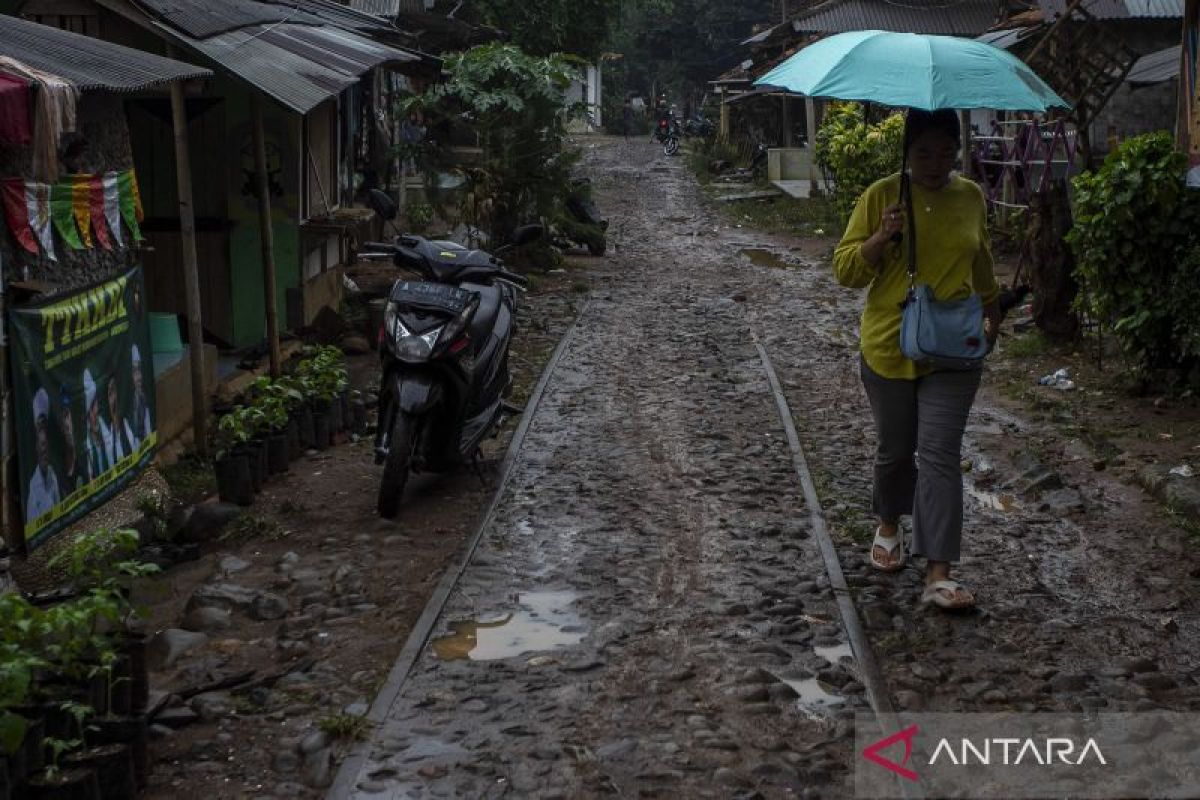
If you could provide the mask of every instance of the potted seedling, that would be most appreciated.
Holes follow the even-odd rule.
[[[128,597],[132,581],[157,573],[157,566],[135,560],[139,540],[136,531],[124,529],[104,529],[82,535],[64,555],[69,556],[68,571],[76,588],[88,592],[75,602],[90,621],[87,650],[91,656],[88,675],[101,677],[104,691],[99,703],[105,713],[93,717],[85,732],[80,723],[76,730],[92,748],[80,757],[86,761],[93,761],[104,777],[103,786],[121,787],[129,782],[121,771],[127,758],[110,745],[124,745],[131,757],[138,784],[144,782],[148,764],[145,716],[131,713],[134,708],[145,709],[148,680],[145,668],[144,639],[129,634],[130,624],[137,613]],[[117,653],[117,642],[124,644],[131,641],[137,643],[123,654]]]
[[[65,768],[61,766],[65,755],[79,748],[82,744],[82,740],[53,737],[46,737],[45,741],[48,757],[45,768],[27,781],[25,795],[33,800],[100,800],[99,784],[95,771],[83,768]]]
[[[0,594],[0,743],[10,784],[16,786],[43,767],[44,708],[34,697],[36,676],[46,673],[48,664],[40,654],[44,630],[43,612],[16,593]]]
[[[89,679],[100,678],[101,693],[92,702],[106,712],[121,715],[145,708],[148,695],[148,673],[146,667],[146,637],[131,628],[137,612],[129,598],[133,582],[158,573],[157,565],[136,559],[140,541],[138,533],[131,529],[99,529],[79,536],[71,547],[50,563],[56,564],[64,560],[67,573],[76,590],[84,593],[74,605],[81,607],[86,626],[83,633],[91,638],[84,646],[91,656],[87,666]]]
[[[266,444],[268,471],[271,475],[286,471],[288,467],[288,443],[285,431],[287,422],[287,412],[281,400],[268,395],[264,395],[257,398],[248,409],[248,420],[256,437]]]
[[[34,671],[42,666],[42,661],[16,641],[6,639],[0,643],[0,757],[0,800],[8,800],[12,795],[12,788],[26,778],[28,773],[41,767],[40,758],[35,758],[32,765],[28,759],[29,750],[40,755],[42,731],[40,718],[32,721],[20,712],[28,707]],[[13,604],[5,602],[6,612]],[[16,596],[23,604],[24,600]]]
[[[122,742],[95,744],[95,735],[103,729],[98,724],[89,724],[89,719],[95,715],[95,709],[84,703],[64,703],[64,709],[73,720],[74,726],[70,743],[89,742],[92,746],[71,748],[62,760],[65,768],[86,770],[95,774],[101,800],[123,800],[134,797],[137,791],[133,756],[129,745]],[[128,678],[113,678],[112,665],[118,656],[109,648],[103,661],[108,667],[108,702],[111,709],[114,701],[112,690],[114,684],[126,683]]]
[[[294,410],[303,403],[303,394],[289,383],[287,377],[274,380],[263,376],[256,380],[254,387],[256,397],[255,404],[261,408],[268,424],[272,443],[269,449],[269,461],[274,471],[286,471],[288,462],[301,454],[299,427],[294,418]]]
[[[257,457],[249,450],[250,432],[246,427],[244,417],[236,409],[222,416],[218,424],[218,436],[219,446],[214,466],[220,499],[224,502],[230,502],[245,506],[252,503],[255,491],[254,480],[257,473],[257,462],[251,464],[251,459]]]

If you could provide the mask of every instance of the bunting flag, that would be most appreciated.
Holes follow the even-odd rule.
[[[39,251],[37,240],[29,223],[29,214],[26,199],[26,188],[24,180],[20,178],[6,178],[0,185],[0,189],[3,193],[3,203],[5,216],[11,231],[20,246],[27,251],[36,255]]]
[[[139,223],[144,220],[144,210],[140,194],[140,190],[135,170],[131,169],[128,172],[131,190],[134,199],[136,218]]]
[[[56,231],[69,248],[77,250],[99,247],[109,250],[127,246],[121,223],[127,225],[135,242],[144,240],[139,223],[145,218],[135,170],[97,175],[87,174],[71,175],[53,186],[17,177],[0,179],[0,200],[3,206],[3,216],[20,247],[30,253],[44,252],[47,258],[57,261],[52,232]]]
[[[95,175],[86,177],[90,209],[90,217],[96,240],[101,247],[107,250],[113,249],[112,241],[109,236],[107,221],[103,180],[101,176]]]
[[[117,173],[113,172],[105,175],[102,179],[104,206],[104,215],[111,233],[118,247],[125,247],[121,225],[121,213]]]
[[[73,215],[84,246],[90,250],[93,246],[91,232],[92,227],[91,218],[91,194],[90,185],[91,175],[72,175],[67,178],[71,186]]]
[[[50,187],[50,214],[55,229],[64,242],[71,248],[76,250],[84,248],[76,226],[74,210],[74,192],[73,185],[69,183],[58,183]]]
[[[52,232],[51,187],[47,184],[31,182],[25,182],[25,189],[26,204],[29,227],[33,232],[46,255],[51,261],[57,261],[56,253],[54,248]]]
[[[131,232],[135,241],[144,240],[137,222],[141,219],[140,210],[140,198],[137,192],[136,180],[133,169],[117,174],[120,203],[121,215]]]

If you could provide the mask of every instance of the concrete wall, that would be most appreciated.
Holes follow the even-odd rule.
[[[180,436],[192,434],[192,392],[190,350],[185,348],[181,359],[155,375],[156,407],[156,425],[161,448]],[[217,348],[212,345],[204,345],[205,387],[205,397],[210,399],[217,384]]]

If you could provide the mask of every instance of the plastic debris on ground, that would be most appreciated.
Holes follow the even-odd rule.
[[[1075,388],[1074,382],[1070,379],[1069,370],[1066,368],[1061,368],[1053,373],[1042,377],[1038,382],[1039,385],[1048,386],[1065,391]]]
[[[1187,478],[1193,477],[1195,473],[1194,469],[1189,464],[1184,464],[1170,469],[1169,474],[1176,476]]]

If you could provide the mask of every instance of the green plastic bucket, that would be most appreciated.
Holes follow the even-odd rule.
[[[152,349],[154,353],[177,353],[183,350],[177,314],[158,312],[149,312],[148,316]]]

